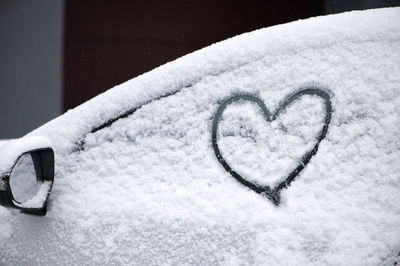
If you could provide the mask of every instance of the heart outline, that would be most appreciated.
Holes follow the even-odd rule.
[[[224,101],[219,107],[213,119],[211,136],[214,152],[219,162],[224,168],[228,172],[240,183],[259,194],[260,194],[271,200],[277,207],[280,203],[280,193],[283,188],[287,188],[306,166],[310,161],[312,157],[317,153],[320,142],[325,138],[331,120],[332,110],[332,104],[328,93],[321,89],[312,87],[303,89],[292,94],[287,97],[281,102],[276,110],[272,114],[268,109],[262,100],[256,96],[249,94],[241,94],[232,96]],[[318,96],[324,100],[325,110],[324,125],[319,133],[317,141],[313,148],[305,153],[302,157],[300,162],[280,184],[271,189],[268,185],[264,185],[260,184],[255,181],[249,181],[233,170],[225,160],[221,154],[218,146],[217,135],[220,118],[227,106],[235,102],[242,100],[250,102],[254,102],[259,106],[262,111],[264,118],[267,122],[273,122],[288,106],[305,95],[314,95]]]

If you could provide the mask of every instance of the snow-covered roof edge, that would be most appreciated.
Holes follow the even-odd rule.
[[[386,8],[363,11],[356,11],[333,15],[312,18],[266,28],[243,34],[212,45],[177,59],[119,85],[101,94],[45,124],[27,135],[43,135],[49,138],[59,152],[69,147],[94,127],[122,113],[126,110],[163,95],[172,92],[196,82],[205,76],[222,72],[262,58],[272,54],[301,51],[305,49],[312,49],[328,47],[337,43],[348,42],[369,42],[398,39],[400,34],[400,8]]]

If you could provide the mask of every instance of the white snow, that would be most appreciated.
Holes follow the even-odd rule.
[[[18,161],[13,168],[12,172],[10,176],[9,183],[13,194],[13,198],[18,202],[24,202],[30,199],[37,194],[39,187],[40,182],[37,182],[37,178],[35,170],[33,161],[31,155],[28,153],[20,157]]]
[[[177,264],[336,265],[393,265],[400,248],[400,118],[400,8],[388,8],[313,18],[247,33],[203,49],[174,61],[116,87],[40,127],[27,136],[42,136],[50,140],[56,151],[56,176],[49,203],[47,216],[40,219],[0,207],[0,264],[108,264],[173,265]],[[318,152],[289,188],[282,191],[282,204],[276,208],[270,201],[241,185],[226,172],[215,157],[211,142],[211,124],[216,111],[222,102],[233,95],[249,93],[261,98],[271,112],[289,95],[305,87],[318,87],[330,93],[334,110],[326,138],[320,144]],[[272,123],[265,121],[255,105],[245,101],[228,106],[219,127],[219,142],[224,158],[246,178],[266,184],[275,184],[296,165],[302,154],[314,144],[316,135],[322,126],[323,110],[319,97],[304,96],[293,104]],[[157,97],[177,90],[174,95],[144,105],[133,114],[95,133],[90,133],[91,129],[114,117]],[[79,151],[76,144],[85,139],[84,150]]]
[[[219,146],[224,157],[230,166],[246,179],[255,181],[260,184],[267,185],[273,188],[283,181],[298,164],[305,153],[313,148],[317,141],[317,135],[322,129],[325,110],[322,99],[316,96],[303,96],[299,101],[292,105],[273,122],[266,122],[260,110],[254,103],[244,103],[231,105],[227,107],[220,123],[219,136]]]
[[[20,155],[26,152],[37,149],[42,148],[50,147],[52,146],[48,139],[44,137],[40,136],[33,136],[29,137],[25,137],[23,138],[10,140],[0,147],[1,148],[0,157],[0,173],[6,173],[10,171],[10,168],[14,166],[18,159]]]
[[[17,206],[23,208],[37,208],[43,206],[43,202],[44,202],[48,195],[49,188],[51,187],[52,183],[53,182],[45,180],[43,181],[38,182],[37,190],[36,194],[32,197],[23,202],[19,203],[16,203]]]
[[[0,139],[0,148],[6,144],[9,140],[5,139]]]

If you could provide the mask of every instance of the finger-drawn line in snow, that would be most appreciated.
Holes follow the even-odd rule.
[[[234,95],[223,102],[219,107],[213,119],[211,136],[212,138],[212,144],[216,157],[225,170],[230,173],[232,177],[245,186],[254,191],[264,196],[273,202],[277,207],[280,203],[280,193],[283,188],[287,188],[291,183],[307,165],[310,161],[313,155],[317,153],[320,142],[325,138],[330,123],[332,111],[332,105],[329,93],[317,88],[306,88],[291,95],[284,99],[275,111],[276,112],[271,113],[260,98],[250,94]],[[257,104],[261,110],[266,121],[271,122],[275,120],[286,108],[304,95],[313,95],[318,96],[324,100],[325,110],[324,124],[318,135],[317,141],[313,148],[305,153],[302,157],[299,163],[290,173],[287,178],[278,185],[271,189],[269,186],[260,184],[254,181],[247,180],[230,167],[221,154],[218,144],[217,136],[219,123],[222,115],[227,106],[238,101],[244,101],[253,102]]]

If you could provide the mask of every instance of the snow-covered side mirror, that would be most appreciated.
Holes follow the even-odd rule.
[[[19,139],[13,140],[4,145],[0,150],[0,205],[21,209],[22,212],[39,215],[45,215],[47,211],[46,205],[54,180],[54,152],[50,144],[45,138],[39,137],[27,137]]]

